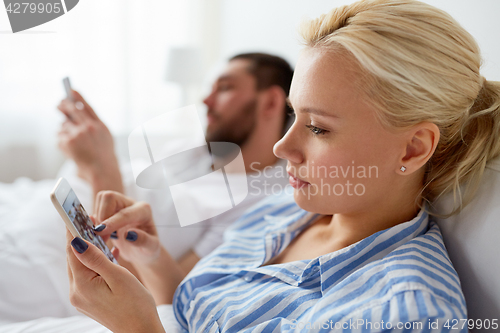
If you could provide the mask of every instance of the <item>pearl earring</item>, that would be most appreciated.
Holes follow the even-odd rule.
[[[407,171],[406,170],[406,167],[405,166],[401,166],[400,170],[403,172]]]

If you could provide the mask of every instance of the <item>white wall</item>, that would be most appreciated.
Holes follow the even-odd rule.
[[[295,64],[300,48],[297,30],[299,23],[306,18],[314,18],[338,6],[355,2],[351,0],[315,0],[311,1],[301,0],[222,0],[221,35],[221,56],[226,57],[241,52],[258,50],[278,54]],[[480,45],[485,61],[482,75],[491,80],[500,80],[500,25],[498,21],[500,10],[500,0],[483,0],[479,1],[463,0],[428,0],[424,1],[448,12],[474,36]]]
[[[63,119],[56,107],[65,94],[61,80],[64,76],[70,76],[74,88],[80,91],[114,134],[122,134],[149,119],[168,110],[179,107],[180,89],[164,80],[168,48],[174,46],[185,46],[195,42],[198,29],[197,19],[193,14],[193,7],[200,0],[165,0],[147,1],[125,0],[84,0],[68,13],[41,26],[15,34],[11,34],[7,14],[2,3],[0,7],[0,109],[0,181],[10,181],[19,176],[27,176],[35,179],[54,176],[63,159],[57,148],[57,133]]]

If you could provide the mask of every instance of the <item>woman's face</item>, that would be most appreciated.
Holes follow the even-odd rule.
[[[274,147],[274,151],[277,156],[288,160],[287,171],[291,174],[290,182],[294,188],[294,196],[298,205],[305,210],[327,215],[357,213],[374,208],[383,200],[388,200],[397,193],[399,160],[404,154],[406,143],[403,135],[385,129],[376,118],[375,109],[365,101],[356,89],[361,72],[357,64],[347,54],[313,48],[305,48],[301,53],[294,74],[289,97],[290,103],[296,114],[296,120],[288,132]]]

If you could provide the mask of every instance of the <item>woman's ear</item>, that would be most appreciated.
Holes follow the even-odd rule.
[[[429,122],[422,122],[411,128],[407,133],[407,141],[404,152],[401,153],[400,164],[397,168],[397,172],[401,174],[410,174],[424,166],[434,153],[440,138],[440,131],[436,124]]]

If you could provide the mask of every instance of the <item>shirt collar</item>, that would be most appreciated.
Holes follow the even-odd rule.
[[[425,206],[413,219],[390,228],[377,232],[366,238],[349,246],[334,252],[326,254],[314,259],[281,264],[258,267],[252,271],[276,277],[286,283],[297,286],[303,282],[307,281],[319,271],[321,283],[321,290],[323,295],[353,272],[375,261],[383,258],[400,246],[427,231],[429,222]],[[293,239],[299,233],[306,227],[317,219],[321,215],[300,211],[287,217],[273,216],[265,217],[269,223],[264,241],[265,253],[262,264],[279,254]]]
[[[375,261],[382,259],[394,250],[418,236],[425,233],[429,228],[428,214],[425,209],[421,209],[417,216],[411,220],[378,232],[360,241],[340,250],[324,255],[319,258],[321,271],[321,289],[323,294],[340,282],[353,272]]]

